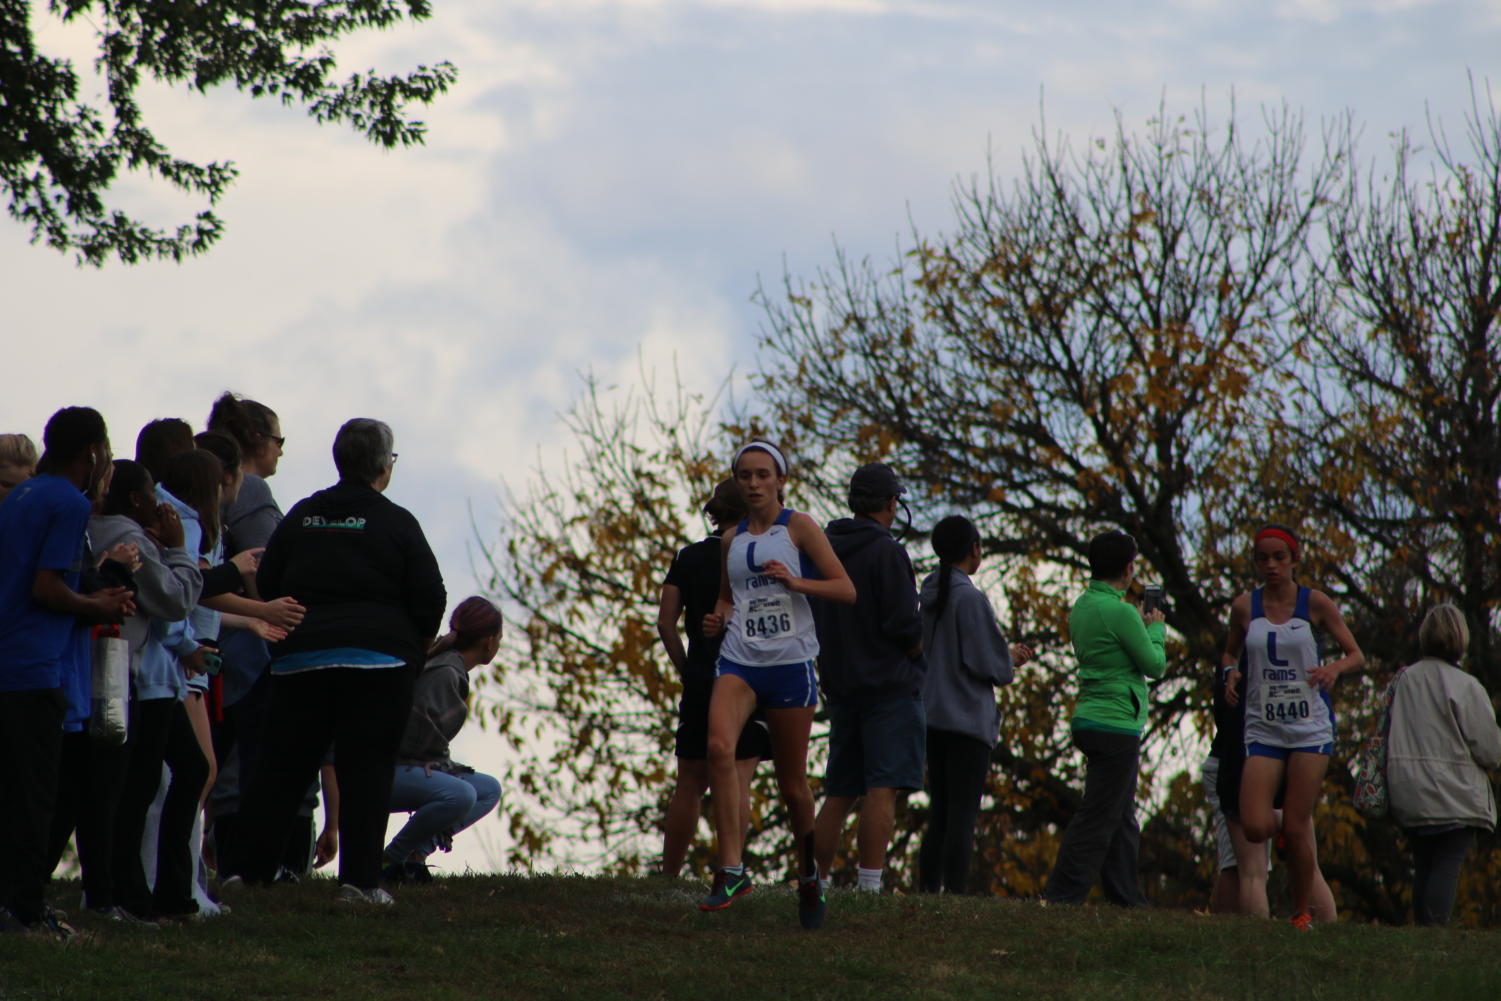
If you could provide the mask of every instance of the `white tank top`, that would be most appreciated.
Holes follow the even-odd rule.
[[[1334,718],[1327,690],[1315,689],[1307,682],[1308,673],[1320,664],[1318,639],[1309,616],[1309,588],[1299,587],[1293,617],[1281,624],[1272,624],[1264,614],[1262,588],[1251,592],[1251,617],[1242,654],[1242,666],[1246,679],[1246,697],[1244,739],[1248,747],[1253,742],[1284,748],[1305,747],[1333,742]]]
[[[731,541],[726,564],[734,607],[726,627],[720,653],[725,659],[750,666],[799,664],[816,658],[819,648],[809,601],[804,595],[789,590],[783,583],[761,572],[766,561],[778,560],[799,576],[808,576],[803,555],[790,538],[789,527],[792,510],[784,508],[772,526],[760,535],[750,533],[748,520],[741,523]]]

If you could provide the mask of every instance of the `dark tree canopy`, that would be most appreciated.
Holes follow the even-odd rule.
[[[519,757],[507,785],[566,808],[557,816],[515,797],[512,817],[522,849],[578,857],[580,840],[623,872],[646,866],[667,793],[676,680],[653,632],[656,590],[675,549],[699,534],[691,516],[745,438],[769,432],[792,458],[791,504],[801,509],[837,511],[850,470],[870,459],[891,462],[910,483],[917,531],[958,510],[980,525],[988,558],[979,581],[998,598],[1007,634],[1041,651],[998,696],[1003,723],[980,819],[973,890],[1037,895],[1080,797],[1081,759],[1067,734],[1077,684],[1066,614],[1084,581],[1088,538],[1107,527],[1130,531],[1142,546],[1141,576],[1168,588],[1168,675],[1153,688],[1144,745],[1142,871],[1148,894],[1162,904],[1203,905],[1216,868],[1198,772],[1212,726],[1209,693],[1232,597],[1256,583],[1247,549],[1265,520],[1295,524],[1308,545],[1299,578],[1336,599],[1367,657],[1367,669],[1337,684],[1338,746],[1316,818],[1321,864],[1346,915],[1402,922],[1413,883],[1408,852],[1392,823],[1365,819],[1352,807],[1349,758],[1374,727],[1384,685],[1413,656],[1418,622],[1436,601],[1455,602],[1472,628],[1466,668],[1501,693],[1501,111],[1477,96],[1454,143],[1432,122],[1426,150],[1400,134],[1389,156],[1365,160],[1352,115],[1311,130],[1285,109],[1270,109],[1249,129],[1234,116],[1170,115],[1081,144],[1037,136],[1009,182],[993,175],[956,187],[948,232],[913,232],[896,262],[835,261],[760,295],[767,314],[747,408],[652,390],[616,406],[595,385],[568,416],[577,452],[510,512],[491,586],[522,614],[525,630],[494,671],[500,729],[519,738],[551,730],[550,753]],[[1460,884],[1457,913],[1466,924],[1501,924],[1501,836],[1482,836]],[[774,872],[793,857],[769,775],[755,787],[751,865]],[[897,882],[909,882],[927,805],[921,794],[901,799],[889,865]],[[934,566],[926,547],[908,542],[919,574]],[[815,743],[811,767],[816,791],[823,749]]]
[[[111,255],[126,263],[153,258],[180,259],[206,251],[222,234],[223,224],[211,209],[238,174],[230,162],[196,163],[176,157],[153,134],[136,100],[137,87],[148,78],[201,91],[226,84],[255,97],[269,97],[304,108],[316,121],[345,123],[386,148],[422,143],[426,126],[408,115],[408,105],[429,103],[456,80],[456,70],[448,61],[389,76],[366,70],[340,78],[330,44],[347,34],[430,17],[429,0],[215,0],[49,0],[47,9],[65,22],[82,21],[95,27],[100,50],[96,66],[105,83],[106,99],[101,107],[79,99],[80,78],[72,62],[36,51],[30,0],[0,0],[0,188],[7,194],[9,214],[31,229],[32,240],[75,254],[79,262],[100,265]],[[121,171],[143,170],[209,203],[191,222],[159,229],[111,206],[107,194]]]
[[[1125,130],[1080,151],[1039,136],[1015,182],[982,181],[956,189],[952,232],[914,235],[896,267],[844,261],[764,297],[768,315],[763,368],[752,377],[775,427],[792,428],[810,476],[883,457],[926,487],[928,511],[966,510],[983,527],[1021,638],[1057,648],[1076,575],[1085,541],[1102,528],[1125,529],[1141,542],[1144,575],[1164,583],[1171,598],[1167,678],[1154,687],[1144,761],[1159,790],[1193,750],[1184,735],[1208,730],[1209,685],[1232,595],[1255,584],[1245,552],[1257,523],[1294,523],[1310,544],[1299,577],[1335,597],[1366,655],[1369,669],[1338,684],[1339,739],[1317,819],[1324,870],[1347,912],[1400,921],[1409,863],[1391,824],[1364,820],[1350,806],[1349,754],[1372,729],[1380,692],[1397,668],[1414,660],[1417,625],[1435,602],[1454,601],[1472,627],[1468,666],[1494,693],[1501,680],[1495,617],[1501,590],[1501,112],[1478,96],[1465,118],[1465,143],[1451,143],[1433,122],[1426,151],[1401,134],[1388,161],[1365,164],[1349,117],[1328,124],[1314,146],[1294,116],[1266,114],[1254,142],[1236,121],[1160,116],[1140,133]],[[1069,776],[1078,758],[1060,737],[1072,686],[1037,672],[1001,695],[1005,724],[992,791],[999,806],[981,819],[988,886],[1026,893],[1050,862],[1054,840],[1076,805]],[[1143,834],[1144,869],[1159,900],[1193,886],[1194,831],[1204,831],[1193,783],[1170,779]],[[1492,923],[1501,901],[1479,873],[1462,883],[1461,911]],[[1501,865],[1501,840],[1482,838],[1476,873]]]

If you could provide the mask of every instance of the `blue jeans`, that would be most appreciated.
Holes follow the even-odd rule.
[[[495,778],[477,771],[454,776],[434,769],[428,776],[423,766],[396,765],[390,804],[391,812],[412,811],[412,816],[387,846],[386,853],[394,859],[404,860],[413,855],[424,859],[436,850],[440,836],[456,834],[474,824],[496,807],[501,797],[500,784]]]

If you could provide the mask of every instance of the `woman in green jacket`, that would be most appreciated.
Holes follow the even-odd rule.
[[[1141,611],[1124,600],[1134,578],[1137,547],[1131,535],[1115,530],[1092,538],[1089,550],[1091,581],[1070,612],[1069,633],[1079,663],[1080,691],[1071,725],[1072,740],[1087,761],[1084,797],[1067,828],[1044,893],[1048,903],[1082,903],[1096,882],[1101,882],[1107,899],[1121,907],[1146,906],[1136,877],[1140,831],[1134,812],[1141,734],[1147,711],[1147,679],[1160,679],[1166,668],[1162,611]]]

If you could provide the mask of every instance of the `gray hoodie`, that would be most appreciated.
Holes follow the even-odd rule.
[[[923,693],[928,728],[965,734],[994,747],[999,735],[999,713],[993,688],[1013,682],[1013,664],[1009,649],[988,599],[961,570],[950,567],[950,592],[939,617],[929,614],[938,596],[939,573],[933,572],[923,581],[920,598],[923,615],[923,644],[928,666]]]
[[[410,765],[434,765],[445,771],[452,769],[449,744],[466,722],[469,688],[468,669],[460,653],[451,649],[429,660],[415,683],[410,714],[398,754],[398,763]]]
[[[133,573],[137,614],[126,618],[120,632],[130,645],[132,682],[138,699],[182,698],[186,680],[171,644],[182,632],[181,625],[200,597],[202,581],[195,556],[182,547],[163,549],[156,544],[134,520],[124,515],[108,515],[91,518],[89,533],[92,548],[99,555],[120,543],[135,543],[140,550],[141,564]]]

